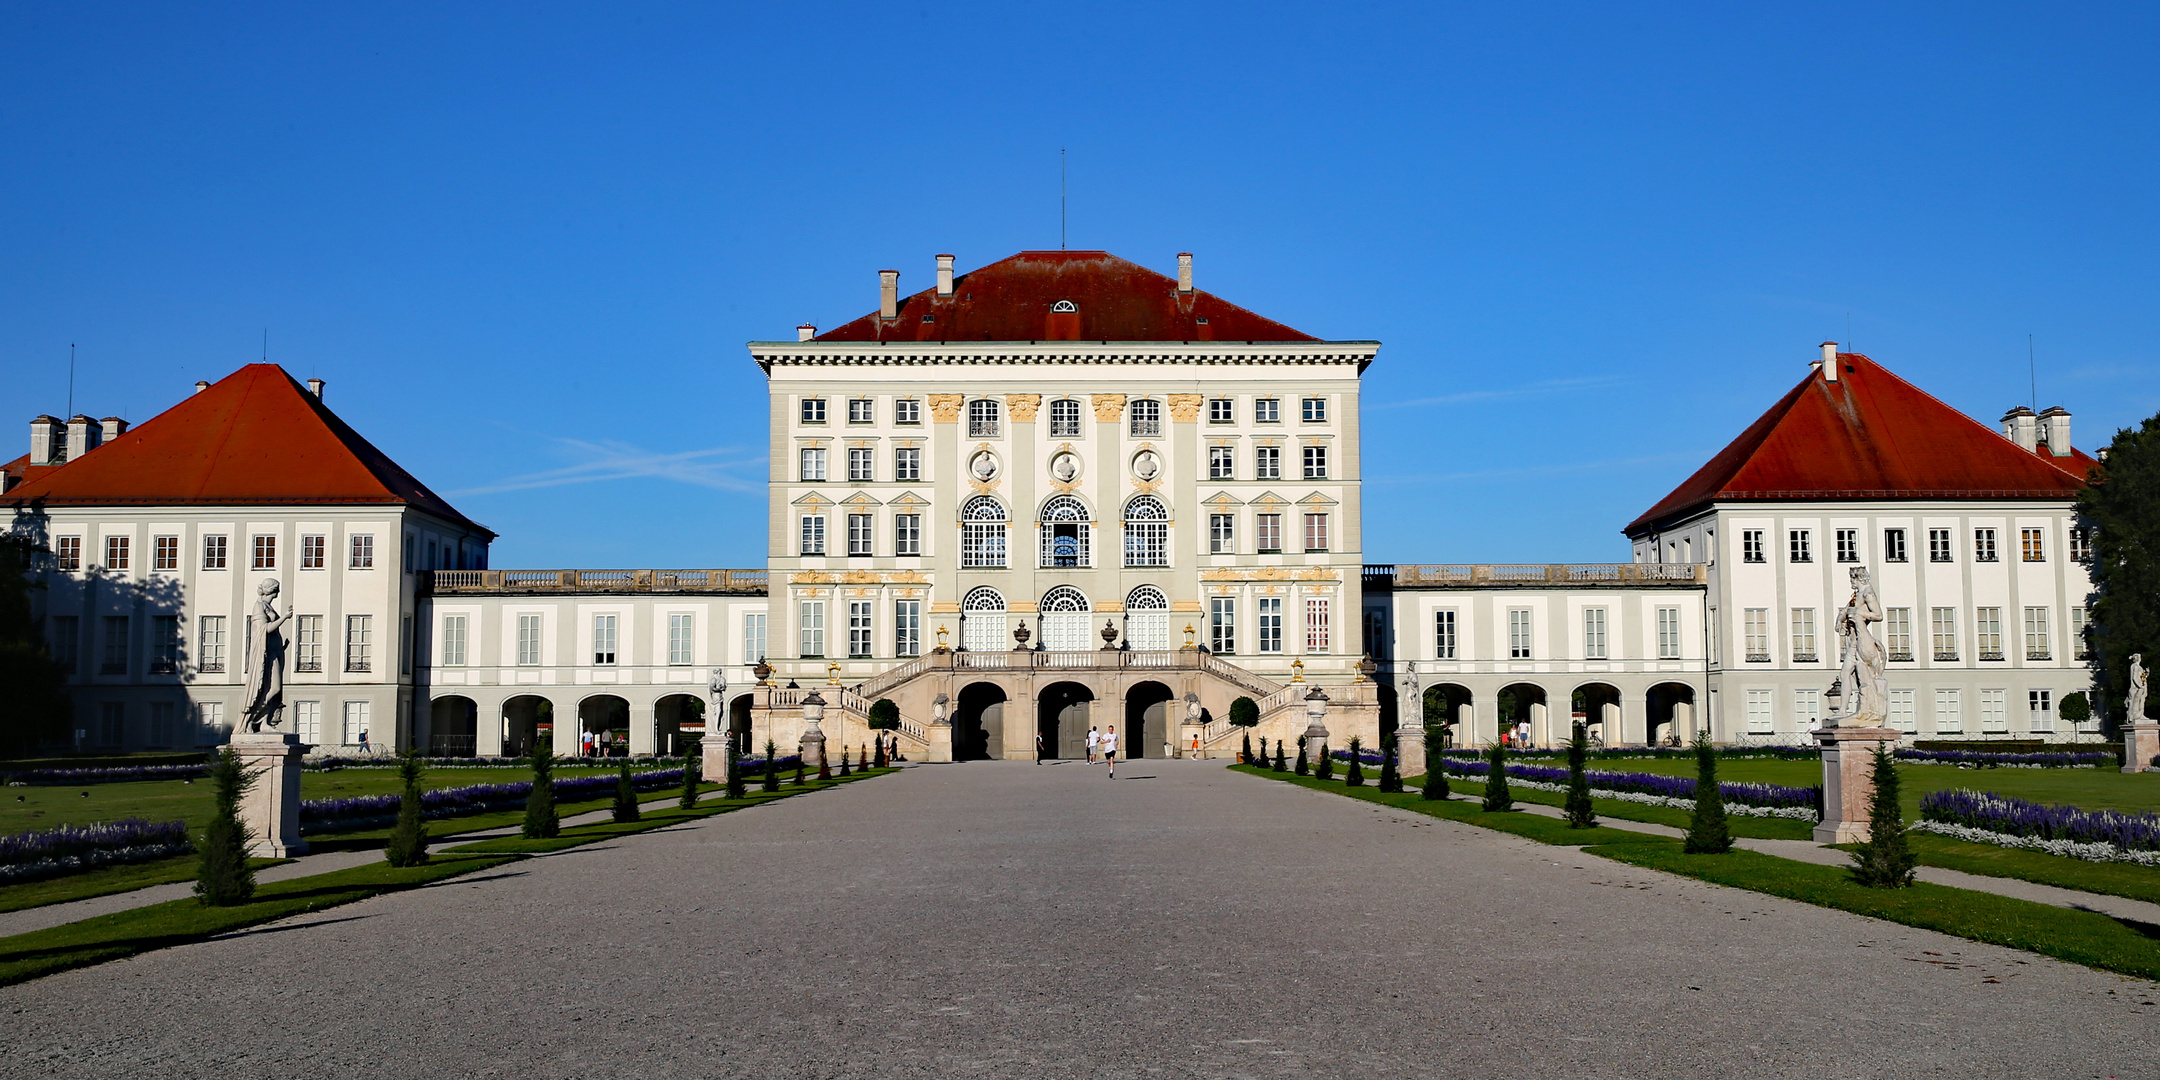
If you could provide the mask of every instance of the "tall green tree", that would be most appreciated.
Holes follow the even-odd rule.
[[[1575,721],[1568,750],[1569,783],[1564,805],[1568,827],[1573,828],[1591,828],[1597,825],[1587,779],[1586,763],[1588,746],[1586,727],[1582,721]]]
[[[1488,770],[1482,809],[1492,812],[1513,811],[1515,807],[1508,780],[1505,747],[1503,743],[1496,741],[1490,746],[1488,753]]]
[[[1345,778],[1345,786],[1362,786],[1365,782],[1361,764],[1362,744],[1361,738],[1353,735],[1348,746],[1349,756]]]
[[[257,776],[246,768],[229,744],[211,762],[208,778],[213,789],[214,807],[199,853],[198,878],[193,891],[203,905],[234,906],[251,900],[255,887],[254,871],[248,862],[249,833],[240,817],[240,804],[246,792],[257,782]]]
[[[1383,760],[1379,782],[1379,791],[1386,793],[1400,793],[1403,789],[1403,782],[1400,773],[1397,751],[1400,731],[1385,734],[1382,738],[1382,750]]]
[[[1260,718],[1257,703],[1251,698],[1242,696],[1233,700],[1229,708],[1228,718],[1230,725],[1249,729],[1257,726]]]
[[[1875,888],[1901,888],[1911,885],[1915,876],[1916,857],[1907,839],[1900,802],[1900,782],[1893,757],[1879,745],[1874,751],[1871,772],[1874,789],[1870,797],[1870,837],[1854,850],[1854,881]]]
[[[695,807],[699,797],[699,788],[701,781],[701,758],[695,754],[685,756],[683,783],[678,802],[679,808],[687,810]]]
[[[2091,664],[2107,729],[2116,735],[2127,720],[2121,714],[2127,693],[2129,656],[2142,653],[2149,668],[2160,662],[2160,414],[2144,420],[2137,430],[2122,429],[2103,453],[2105,464],[2094,471],[2096,481],[2082,492],[2078,501],[2079,527],[2086,529],[2092,546],[2091,571],[2094,587],[2089,634]],[[2148,703],[2148,715],[2160,704],[2160,696]]]
[[[1451,797],[1450,784],[1444,767],[1445,739],[1445,726],[1438,724],[1429,724],[1425,729],[1427,771],[1421,791],[1422,798],[1429,800],[1445,800]]]
[[[1688,853],[1710,853],[1721,854],[1731,851],[1732,840],[1716,773],[1716,754],[1708,734],[1705,730],[1697,734],[1694,747],[1698,767],[1695,804],[1689,827],[1684,839],[1684,851]]]
[[[15,758],[33,756],[43,744],[66,741],[69,704],[62,671],[53,660],[33,613],[31,567],[40,547],[27,536],[0,536],[0,756]]]
[[[774,740],[768,739],[765,745],[765,758],[761,782],[761,790],[768,792],[778,792],[780,784],[777,765],[777,748]]]
[[[725,768],[726,783],[725,798],[741,800],[747,796],[740,761],[741,756],[735,735],[731,732],[725,744]]]
[[[385,847],[386,861],[393,867],[417,866],[428,862],[429,834],[422,815],[422,760],[408,751],[400,760],[398,767],[402,790],[397,823]]]
[[[624,758],[620,763],[615,794],[611,809],[612,820],[618,823],[626,823],[640,821],[641,811],[631,774],[628,758]]]
[[[554,756],[550,745],[535,738],[531,753],[532,785],[527,802],[521,832],[525,839],[553,838],[559,835],[560,822],[555,803],[552,778]]]
[[[897,705],[888,699],[881,699],[872,704],[868,714],[868,727],[877,731],[899,730],[901,717]]]

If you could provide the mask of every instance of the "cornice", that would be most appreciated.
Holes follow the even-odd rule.
[[[1255,342],[1203,342],[1013,341],[829,342],[753,341],[746,344],[755,362],[769,374],[775,366],[794,367],[885,365],[920,366],[942,365],[989,366],[1029,364],[1242,365],[1321,365],[1356,364],[1360,372],[1373,361],[1382,343],[1375,341]]]

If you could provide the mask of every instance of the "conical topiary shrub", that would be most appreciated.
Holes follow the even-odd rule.
[[[801,752],[799,750],[794,770],[793,785],[797,787],[803,786],[806,782],[806,764]]]
[[[761,783],[761,790],[768,792],[778,792],[780,784],[777,763],[777,748],[774,740],[768,739],[765,748],[765,758]]]
[[[1569,784],[1563,807],[1569,828],[1591,828],[1597,825],[1587,781],[1586,766],[1588,743],[1585,724],[1578,720],[1574,723],[1568,752]]]
[[[1298,742],[1299,752],[1295,760],[1294,775],[1301,776],[1308,775],[1310,768],[1309,764],[1306,739],[1301,735]]]
[[[678,802],[679,808],[685,810],[694,809],[698,800],[701,781],[701,758],[695,755],[686,756],[683,769],[683,783]]]
[[[1731,851],[1732,842],[1721,792],[1716,779],[1716,756],[1707,731],[1698,733],[1694,745],[1698,769],[1694,808],[1689,828],[1684,839],[1684,852],[1696,854],[1722,854]]]
[[[532,786],[527,801],[524,821],[521,831],[525,839],[553,838],[559,835],[560,825],[555,803],[552,779],[553,754],[550,747],[536,741],[531,752]]]
[[[888,767],[888,761],[885,739],[881,736],[876,739],[875,750],[875,755],[872,761],[872,767],[881,769]]]
[[[1345,786],[1361,786],[1365,783],[1361,762],[1362,743],[1359,737],[1353,736],[1348,746],[1349,754],[1345,778]]]
[[[1286,772],[1288,767],[1285,754],[1283,740],[1277,738],[1275,753],[1272,762],[1272,770],[1278,773]]]
[[[1256,760],[1253,754],[1251,738],[1249,729],[1243,735],[1240,756],[1240,762],[1249,765],[1255,764]]]
[[[1488,755],[1488,771],[1482,808],[1489,812],[1513,811],[1515,808],[1508,782],[1506,767],[1505,744],[1496,741],[1490,748]]]
[[[1399,772],[1399,764],[1396,752],[1397,742],[1400,736],[1398,732],[1383,736],[1381,776],[1379,782],[1379,791],[1386,793],[1400,793],[1403,789],[1403,782]]]
[[[1426,729],[1424,734],[1426,751],[1427,771],[1421,791],[1422,798],[1429,800],[1445,800],[1451,797],[1450,785],[1444,766],[1445,762],[1443,755],[1445,738],[1444,729],[1434,726]]]
[[[244,767],[235,750],[228,745],[211,762],[208,777],[213,788],[214,810],[206,828],[198,865],[198,877],[193,891],[203,905],[234,906],[251,900],[255,887],[254,872],[248,863],[249,832],[240,819],[239,806],[246,792],[252,788],[258,777]]]
[[[1332,780],[1334,772],[1333,762],[1328,744],[1324,741],[1319,748],[1319,752],[1314,764],[1314,774],[1316,778],[1326,781]]]
[[[725,796],[730,799],[741,799],[747,797],[741,768],[740,755],[735,736],[732,732],[726,740],[725,749],[726,787]]]
[[[385,860],[393,867],[417,866],[428,862],[429,833],[424,824],[421,787],[422,763],[417,756],[407,752],[399,762],[399,775],[402,782],[402,790],[396,826],[385,847]]]
[[[837,771],[838,776],[844,778],[852,775],[850,754],[843,748],[839,758],[839,767]]]
[[[822,782],[829,782],[832,778],[830,754],[820,753],[820,766],[817,772],[817,779]]]
[[[619,771],[611,814],[613,821],[620,823],[637,822],[641,816],[636,791],[631,777],[629,761],[626,757],[619,763]]]
[[[1899,797],[1900,780],[1892,756],[1879,744],[1874,751],[1871,772],[1874,790],[1870,798],[1870,837],[1854,851],[1854,881],[1875,888],[1901,888],[1913,884],[1916,859],[1907,839]]]

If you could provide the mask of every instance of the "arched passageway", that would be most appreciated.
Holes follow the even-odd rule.
[[[1651,687],[1647,694],[1646,711],[1649,741],[1654,745],[1682,745],[1693,738],[1696,730],[1694,687],[1684,683],[1661,683]]]
[[[747,754],[752,750],[752,719],[753,695],[745,694],[734,698],[728,705],[728,729],[735,737],[735,746],[738,753]]]
[[[1085,735],[1093,720],[1094,694],[1086,687],[1076,682],[1058,682],[1044,688],[1037,696],[1037,733],[1041,741],[1041,756],[1047,758],[1078,758],[1085,756]]]
[[[521,695],[505,700],[502,711],[502,754],[513,757],[525,756],[534,752],[536,744],[549,744],[555,754],[576,753],[575,735],[566,731],[560,740],[553,738],[553,704],[549,699],[535,695]]]
[[[689,752],[689,747],[695,745],[704,733],[704,718],[706,703],[701,697],[687,694],[676,694],[661,698],[654,706],[655,741],[654,752],[665,755],[682,755]]]
[[[1145,681],[1133,685],[1125,694],[1124,717],[1120,727],[1120,755],[1129,758],[1151,758],[1165,756],[1166,741],[1171,738],[1175,720],[1173,709],[1173,691],[1161,682]]]
[[[1617,687],[1604,683],[1590,683],[1577,687],[1571,694],[1571,719],[1584,722],[1587,731],[1597,742],[1607,747],[1620,745],[1623,741],[1621,695]],[[1556,733],[1555,739],[1572,737],[1571,731]]]
[[[998,759],[1003,757],[1004,711],[1007,697],[1003,689],[992,683],[972,683],[961,690],[957,707],[952,714],[953,760],[958,761]]]
[[[591,735],[590,750],[582,736],[567,749],[559,748],[557,752],[595,756],[626,756],[629,751],[629,706],[626,700],[616,695],[604,694],[589,697],[580,702],[578,732]]]
[[[1548,728],[1546,692],[1540,685],[1529,683],[1514,683],[1503,687],[1496,696],[1496,702],[1499,733],[1512,745],[1532,745],[1549,744],[1552,737]]]
[[[469,757],[476,755],[477,733],[477,704],[470,698],[452,695],[436,698],[431,702],[428,755],[438,757]]]
[[[1439,683],[1425,689],[1422,694],[1424,721],[1428,726],[1441,727],[1446,733],[1446,745],[1456,748],[1477,746],[1478,741],[1474,726],[1474,712],[1473,695],[1469,688],[1460,684]]]

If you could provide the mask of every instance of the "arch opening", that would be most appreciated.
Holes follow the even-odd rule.
[[[471,757],[477,754],[477,704],[470,698],[458,695],[449,695],[434,699],[430,704],[429,744],[428,755],[435,757]]]
[[[674,694],[662,698],[654,705],[654,752],[667,755],[686,755],[704,734],[706,703],[702,697],[688,694]]]
[[[536,695],[519,695],[507,699],[502,706],[502,752],[505,756],[518,757],[533,754],[537,746],[551,746],[558,753],[563,752],[563,746],[575,747],[576,739],[566,732],[559,746],[554,737],[554,706],[549,699]]]
[[[1693,739],[1697,730],[1694,689],[1690,684],[1669,682],[1653,685],[1646,694],[1647,739],[1654,745],[1680,746]]]
[[[1547,696],[1543,687],[1530,683],[1514,683],[1503,687],[1496,696],[1496,714],[1499,724],[1499,737],[1510,745],[1545,745],[1551,741],[1547,711]]]
[[[1037,715],[1038,759],[1078,758],[1085,756],[1085,736],[1093,721],[1094,693],[1081,683],[1065,681],[1051,684],[1037,694]]]
[[[1597,745],[1616,746],[1622,742],[1622,715],[1620,690],[1608,683],[1589,683],[1578,687],[1571,694],[1571,720],[1582,721]],[[1555,740],[1571,738],[1573,733],[1569,730],[1555,733]]]
[[[1132,685],[1125,693],[1124,720],[1120,730],[1120,755],[1135,758],[1157,758],[1167,756],[1171,749],[1169,742],[1175,725],[1174,694],[1170,687],[1160,682],[1146,681]]]
[[[1003,734],[1007,695],[1002,688],[992,683],[972,683],[960,691],[957,706],[951,714],[953,733],[953,760],[958,761],[1001,759],[1004,753]]]
[[[1452,683],[1440,683],[1426,688],[1422,693],[1423,716],[1425,725],[1442,728],[1444,745],[1457,748],[1477,745],[1473,730],[1474,718],[1474,696],[1468,687]]]
[[[590,696],[579,703],[578,711],[577,741],[572,748],[558,749],[558,753],[574,753],[580,756],[627,756],[630,748],[630,722],[628,701],[616,695],[604,694]]]

